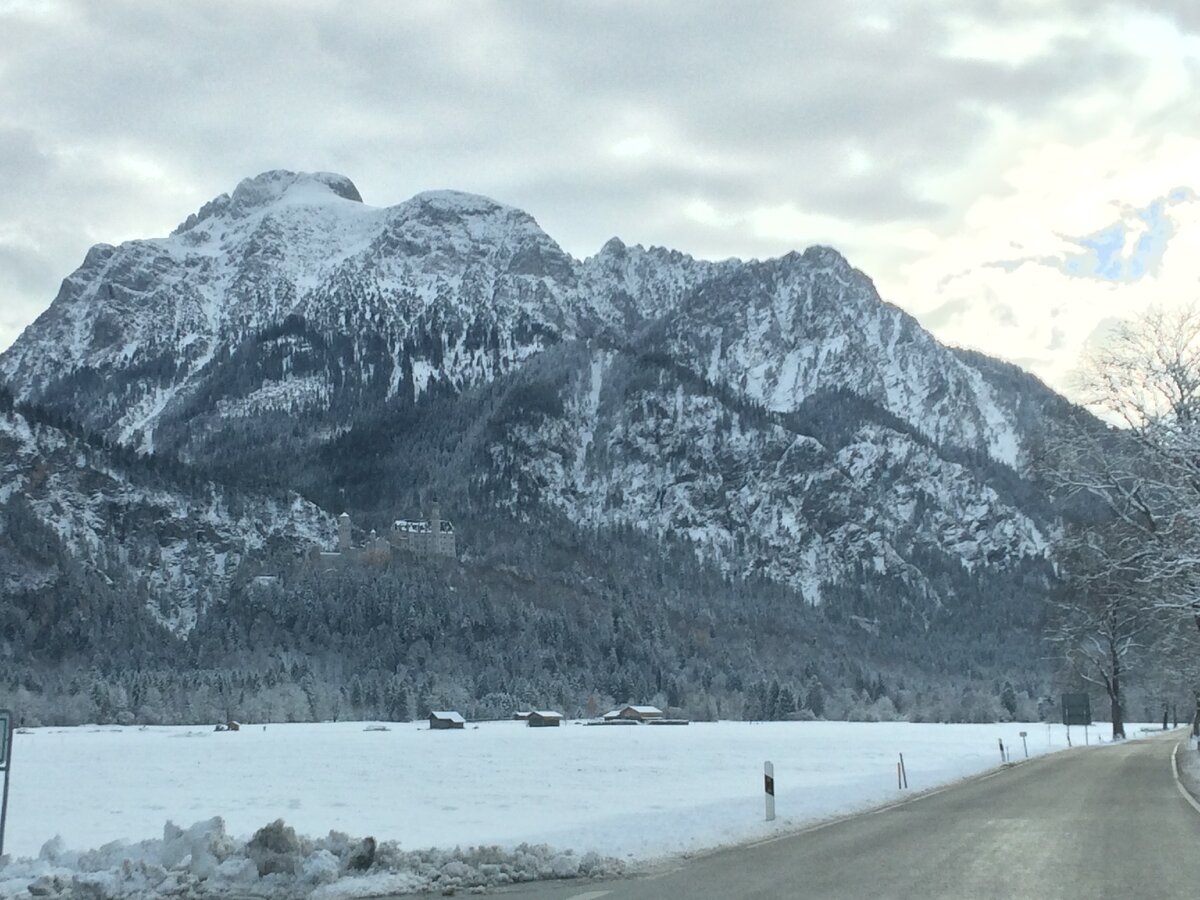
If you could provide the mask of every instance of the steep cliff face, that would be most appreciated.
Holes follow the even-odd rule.
[[[388,494],[399,472],[422,474],[406,498],[437,490],[448,508],[485,488],[487,501],[518,515],[531,504],[556,511],[583,529],[630,528],[689,541],[699,556],[737,579],[765,578],[794,587],[812,604],[866,576],[894,580],[897,600],[937,609],[947,596],[946,567],[978,577],[1043,558],[1051,516],[1017,490],[1045,421],[1061,413],[1062,399],[990,360],[941,347],[914,319],[880,299],[869,279],[831,249],[818,247],[775,260],[703,262],[672,250],[627,246],[615,238],[586,261],[571,259],[526,213],[474,195],[432,191],[390,208],[370,208],[342,175],[268,172],[211,201],[166,238],[93,248],[45,313],[0,358],[0,375],[20,401],[32,401],[122,446],[234,476],[243,470],[300,490],[331,508],[344,497]],[[224,538],[195,571],[223,569],[237,549],[261,546],[266,532],[317,537],[326,520],[300,501],[256,510],[251,517],[228,514],[217,494],[180,501],[143,499],[158,512],[140,517],[139,535],[164,526],[168,506],[186,520],[221,522]],[[35,506],[89,561],[114,551],[79,524],[97,515],[91,500]],[[353,435],[388,434],[354,482],[331,494]],[[132,561],[166,584],[182,564],[162,547]],[[22,437],[29,458],[61,452]],[[388,422],[421,418],[422,436]],[[26,432],[10,421],[8,441]]]

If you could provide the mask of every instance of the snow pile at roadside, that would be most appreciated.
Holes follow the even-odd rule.
[[[60,837],[46,842],[37,858],[12,860],[0,857],[0,898],[67,897],[94,900],[130,900],[168,896],[199,897],[278,898],[311,897],[320,900],[341,900],[429,890],[458,891],[536,880],[618,875],[624,868],[619,860],[525,843],[511,849],[480,847],[405,851],[396,841],[355,840],[337,831],[317,840],[299,835],[280,819],[262,828],[248,842],[230,838],[220,817],[199,822],[185,830],[167,822],[162,838],[129,844],[118,841],[84,852],[67,849]]]

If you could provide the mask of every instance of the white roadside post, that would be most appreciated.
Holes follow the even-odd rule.
[[[1028,759],[1029,757],[1027,742],[1027,731],[1022,731],[1018,733],[1022,739],[1023,743],[1025,758]]]
[[[774,775],[773,764],[768,760],[764,765],[765,812],[766,817],[766,821],[773,821],[775,818]]]
[[[2,799],[0,799],[0,855],[3,855],[10,778],[11,774],[12,744],[12,723],[13,715],[11,710],[0,710],[0,772],[3,772],[4,780]]]

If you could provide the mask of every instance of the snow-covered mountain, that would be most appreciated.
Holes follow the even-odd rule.
[[[869,279],[833,250],[819,246],[770,261],[701,262],[677,251],[626,245],[615,238],[587,260],[572,259],[523,212],[474,195],[432,191],[387,209],[368,206],[344,176],[274,171],[249,179],[207,204],[167,237],[93,248],[44,314],[0,358],[0,376],[18,398],[63,415],[116,444],[221,471],[277,477],[330,508],[369,495],[383,517],[383,497],[411,502],[436,491],[445,506],[487,500],[518,515],[531,504],[558,511],[584,529],[633,528],[654,536],[682,538],[730,576],[778,580],[820,603],[826,585],[852,586],[861,575],[896,580],[898,601],[927,601],[935,610],[948,590],[929,560],[976,576],[1044,557],[1049,516],[1020,489],[1043,423],[1063,402],[1031,379],[1008,378],[995,363],[940,346],[913,318],[881,300]],[[369,452],[374,468],[347,465],[354,434],[389,435]],[[393,424],[411,412],[425,422],[420,433]]]
[[[207,204],[166,238],[93,247],[80,268],[65,280],[53,304],[5,354],[0,371],[21,399],[72,410],[88,426],[122,443],[153,450],[159,423],[181,410],[241,344],[294,317],[325,335],[351,335],[374,344],[369,360],[353,352],[342,369],[297,378],[286,359],[305,349],[286,335],[277,339],[286,370],[227,400],[222,415],[252,415],[265,407],[326,405],[341,382],[359,383],[387,397],[402,388],[419,394],[434,376],[459,384],[490,376],[537,351],[547,334],[555,338],[567,328],[563,299],[574,277],[574,263],[525,214],[477,196],[450,192],[429,192],[388,210],[364,206],[351,182],[339,176],[268,172]],[[418,333],[434,336],[440,346],[405,346]],[[56,348],[52,357],[42,351],[48,343]]]
[[[404,389],[418,395],[435,379],[462,388],[507,370],[551,343],[605,331],[630,341],[651,326],[668,352],[706,377],[776,411],[793,410],[820,388],[842,387],[872,399],[936,441],[966,448],[986,447],[993,459],[1013,465],[1022,463],[1022,443],[1003,400],[970,368],[899,310],[881,302],[869,280],[828,247],[763,263],[702,263],[677,252],[626,246],[615,239],[583,263],[571,259],[524,213],[480,197],[447,191],[424,193],[385,210],[364,205],[352,183],[343,176],[272,171],[245,181],[189,217],[170,237],[92,248],[80,269],[65,280],[56,300],[0,360],[0,373],[20,398],[68,409],[113,439],[150,449],[160,423],[187,404],[244,342],[299,317],[313,333],[353,337],[357,350],[340,370],[298,375],[288,368],[238,396],[225,397],[224,415],[250,414],[279,404],[326,407],[339,386],[354,382],[386,397]],[[281,359],[304,354],[305,346],[282,335]],[[85,404],[81,392],[103,402]]]

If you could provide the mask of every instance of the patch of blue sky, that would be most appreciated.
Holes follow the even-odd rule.
[[[1146,229],[1139,237],[1131,254],[1128,264],[1127,280],[1138,280],[1148,272],[1156,269],[1164,254],[1168,243],[1175,232],[1175,227],[1166,214],[1164,201],[1159,199],[1146,208],[1137,212],[1137,217],[1146,223]]]
[[[1072,276],[1096,278],[1116,282],[1134,282],[1157,270],[1169,242],[1175,233],[1175,225],[1167,213],[1167,206],[1196,199],[1191,189],[1180,188],[1142,208],[1131,210],[1126,219],[1086,236],[1068,239],[1089,252],[1067,255],[1060,265],[1061,270]],[[1130,250],[1125,252],[1131,229],[1139,233]],[[1130,229],[1130,218],[1139,220],[1145,227]]]
[[[1169,243],[1176,233],[1176,224],[1169,213],[1170,207],[1200,201],[1200,193],[1183,185],[1139,209],[1126,208],[1122,219],[1095,232],[1079,237],[1059,235],[1065,240],[1085,251],[1056,256],[1028,257],[993,260],[986,265],[1010,272],[1030,263],[1052,267],[1070,276],[1124,283],[1135,282],[1157,271]]]
[[[1091,253],[1069,255],[1066,260],[1068,273],[1082,275],[1110,280],[1121,280],[1125,267],[1122,252],[1125,245],[1128,228],[1122,221],[1089,235],[1072,241]]]

